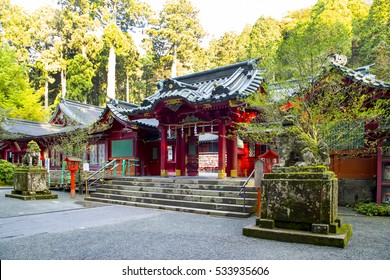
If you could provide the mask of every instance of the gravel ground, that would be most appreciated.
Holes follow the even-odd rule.
[[[10,193],[11,189],[0,189],[0,260],[7,260],[210,260],[390,260],[390,217],[369,217],[355,214],[352,209],[340,208],[339,212],[343,222],[352,224],[353,235],[344,249],[339,248],[281,242],[247,237],[241,234],[243,227],[255,223],[255,216],[245,219],[236,219],[203,215],[120,206],[85,203],[80,194],[74,199],[69,199],[69,193],[59,191],[59,200],[33,201],[23,201],[5,197],[5,193]]]

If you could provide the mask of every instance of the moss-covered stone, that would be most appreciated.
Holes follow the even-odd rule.
[[[292,242],[306,243],[329,246],[345,247],[352,233],[352,227],[349,225],[342,225],[337,213],[338,205],[337,201],[338,187],[338,182],[334,173],[329,171],[323,166],[306,167],[302,168],[280,168],[273,172],[268,174],[264,174],[264,178],[261,182],[261,215],[256,221],[255,225],[244,228],[244,235],[268,239]]]
[[[41,167],[34,166],[30,167],[23,166],[17,168],[14,173],[14,189],[11,194],[6,194],[6,197],[18,198],[24,200],[47,199],[55,199],[59,197],[51,193],[49,189],[48,180],[48,174],[47,170]]]
[[[324,234],[314,233],[309,231],[305,231],[286,229],[276,228],[270,229],[266,228],[262,228],[255,225],[250,225],[243,228],[243,235],[250,237],[260,238],[264,239],[281,241],[285,242],[300,243],[310,244],[324,246],[329,246],[334,247],[345,248],[349,240],[352,235],[352,226],[348,224],[344,224],[341,228],[338,229],[336,234]]]
[[[290,172],[265,174],[261,186],[261,202],[262,206],[261,219],[273,219],[277,222],[295,223],[313,224],[330,224],[334,222],[337,217],[337,179],[333,172],[326,171],[313,173],[307,172]]]

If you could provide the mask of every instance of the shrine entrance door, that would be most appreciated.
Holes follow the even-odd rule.
[[[187,175],[190,176],[198,176],[199,162],[199,154],[198,149],[199,151],[198,144],[198,136],[188,136],[187,141],[187,148],[186,163]]]

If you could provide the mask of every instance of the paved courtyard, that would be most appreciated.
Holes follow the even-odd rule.
[[[390,260],[390,217],[369,217],[358,215],[351,209],[341,207],[339,211],[343,222],[353,224],[353,235],[345,249],[289,243],[251,238],[242,235],[242,228],[255,222],[255,216],[245,219],[225,218],[177,212],[155,210],[112,205],[92,204],[83,201],[83,196],[79,194],[72,200],[67,192],[58,191],[59,199],[40,201],[23,201],[5,197],[5,193],[10,193],[11,189],[1,188],[0,193],[0,260],[7,260],[121,260]]]

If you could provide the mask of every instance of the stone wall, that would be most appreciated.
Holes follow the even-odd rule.
[[[339,178],[338,181],[339,188],[338,191],[338,198],[340,206],[353,205],[362,202],[375,201],[376,195],[376,179],[349,179]]]

